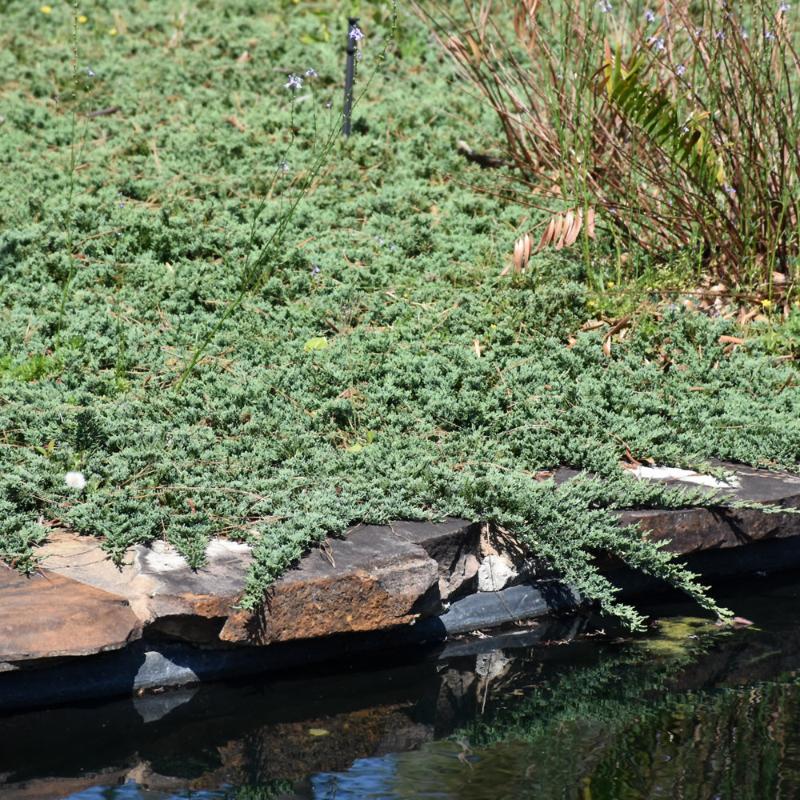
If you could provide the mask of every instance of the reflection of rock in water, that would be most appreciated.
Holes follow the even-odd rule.
[[[565,636],[569,628],[559,623],[512,630],[489,638],[459,639],[447,644],[445,661],[432,660],[380,671],[235,687],[209,685],[79,709],[62,708],[0,719],[0,773],[8,771],[4,781],[0,778],[0,796],[17,800],[28,797],[29,780],[39,777],[36,799],[57,798],[94,785],[113,785],[130,780],[155,791],[197,790],[283,779],[296,782],[310,773],[344,771],[357,759],[412,750],[467,723],[493,696],[528,673],[526,661],[517,657],[542,636]],[[491,649],[500,644],[506,651]]]
[[[157,721],[164,718],[172,711],[182,705],[191,701],[197,691],[197,687],[178,689],[165,693],[146,695],[139,697],[134,697],[133,702],[134,707],[145,723]]]
[[[473,688],[476,683],[476,678],[473,672],[448,669],[441,674],[441,680],[435,715],[435,737],[439,738],[465,722],[474,712],[474,693]]]
[[[403,727],[385,729],[383,735],[373,754],[377,756],[392,753],[415,750],[423,744],[434,739],[434,729],[432,724],[416,723],[409,720]]]
[[[383,754],[392,749],[386,742],[399,746],[405,743],[408,748],[415,748],[432,737],[432,727],[415,723],[410,719],[407,706],[388,706],[367,709],[332,717],[323,717],[265,727],[225,746],[220,752],[226,763],[233,766],[232,774],[225,774],[226,782],[248,783],[254,780],[280,778],[298,780],[309,773],[336,771],[347,767],[356,759]]]
[[[507,672],[511,663],[511,659],[505,656],[502,650],[497,650],[484,654],[479,654],[476,659],[475,672],[479,677],[486,681],[490,681],[503,675]]]
[[[300,781],[310,773],[336,771],[346,768],[357,759],[407,749],[414,749],[432,738],[432,727],[412,722],[404,707],[378,707],[341,715],[266,726],[219,745],[217,749],[220,766],[193,779],[181,778],[161,773],[151,762],[139,763],[127,772],[127,780],[133,780],[142,788],[159,791],[199,790],[216,788],[224,784],[247,785],[278,780]]]
[[[538,785],[544,798],[552,787],[572,785],[582,776],[596,776],[638,756],[681,759],[692,769],[690,747],[655,737],[661,726],[691,739],[690,724],[670,715],[671,698],[680,697],[686,720],[697,719],[702,743],[695,748],[709,756],[736,744],[713,727],[722,717],[743,729],[749,717],[762,719],[761,729],[785,736],[788,712],[798,705],[763,689],[758,702],[740,698],[709,706],[686,690],[769,679],[800,666],[800,628],[786,624],[774,635],[751,629],[719,637],[711,649],[694,659],[685,649],[694,647],[694,628],[675,618],[663,628],[661,645],[601,646],[587,638],[566,647],[530,647],[538,638],[565,643],[581,630],[572,621],[533,628],[514,628],[490,638],[467,638],[450,641],[437,659],[368,672],[236,686],[212,686],[90,707],[44,711],[0,719],[0,796],[5,800],[54,800],[94,786],[113,786],[132,780],[144,788],[174,794],[223,786],[292,785],[313,794],[306,776],[347,772],[354,763],[391,753],[421,751],[398,759],[410,791],[428,779],[437,792],[447,783],[459,797],[497,785],[497,774],[507,775],[507,785],[523,794]],[[769,754],[769,740],[751,730],[747,733],[753,751]],[[680,777],[661,764],[657,770],[663,779]],[[467,747],[440,740],[456,732]],[[649,792],[647,775],[636,777]],[[747,616],[759,620],[760,614],[749,609]]]

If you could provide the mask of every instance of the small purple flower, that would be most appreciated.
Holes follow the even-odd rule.
[[[288,173],[290,171],[290,167],[289,163],[285,160],[283,160],[279,165],[279,171],[284,174]]]
[[[308,68],[305,72],[305,77],[312,79],[318,77],[318,74],[316,70],[312,68]]]
[[[313,264],[311,271],[311,272],[312,277],[315,277],[319,275],[321,271],[321,267],[317,264]]]
[[[646,21],[651,24],[657,22],[657,16],[655,12],[651,9],[647,9],[644,14]]]
[[[722,30],[718,30],[714,35],[717,40],[720,41],[724,41],[726,37],[726,33]]]
[[[767,41],[774,41],[776,38],[775,34],[772,31],[768,30],[764,33],[764,39]]]
[[[349,38],[355,42],[359,42],[365,38],[365,36],[363,32],[357,25],[353,25],[349,32]]]
[[[666,47],[664,39],[661,37],[652,36],[648,39],[648,43],[656,52],[660,52],[664,51]]]
[[[86,74],[90,79],[96,77],[96,74],[94,70],[90,67],[86,67],[85,72]]]
[[[779,5],[778,11],[780,14],[784,14],[790,11],[791,7],[791,4],[787,3],[784,2]]]
[[[599,0],[598,5],[601,13],[606,14],[610,13],[614,10],[610,0]]]
[[[299,75],[291,74],[288,79],[287,83],[283,86],[287,89],[291,91],[295,91],[301,89],[303,84],[303,80]]]
[[[732,197],[736,195],[736,189],[733,187],[729,185],[725,184],[724,186],[723,184],[723,190],[727,194]]]
[[[680,64],[675,67],[675,72],[676,76],[681,77],[686,73],[686,66],[682,64]]]

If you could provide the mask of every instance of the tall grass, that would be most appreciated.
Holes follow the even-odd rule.
[[[588,246],[596,231],[620,249],[640,248],[660,260],[689,255],[701,271],[720,281],[766,294],[790,292],[800,273],[800,66],[796,12],[786,4],[753,0],[729,5],[718,0],[664,0],[651,6],[627,0],[483,0],[479,3],[464,0],[463,9],[438,3],[424,10],[442,44],[502,122],[508,159],[515,166],[515,197],[545,208],[554,215],[538,238],[540,246]]]

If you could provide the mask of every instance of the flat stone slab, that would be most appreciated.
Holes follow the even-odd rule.
[[[651,539],[657,541],[668,540],[667,551],[683,555],[711,549],[733,547],[767,539],[800,535],[800,513],[765,513],[755,508],[732,508],[725,503],[732,500],[800,510],[800,477],[783,472],[771,472],[744,467],[721,464],[722,469],[730,470],[730,477],[724,480],[687,471],[664,468],[643,468],[633,471],[635,476],[648,480],[660,480],[672,486],[702,491],[719,499],[719,505],[713,508],[657,509],[628,510],[620,513],[622,524],[638,523]]]
[[[520,574],[515,581],[528,583],[495,592],[477,592],[479,560],[492,552],[484,525],[453,519],[437,523],[398,521],[386,526],[357,526],[342,539],[328,539],[322,548],[314,549],[270,588],[262,607],[252,613],[239,608],[253,554],[247,545],[220,539],[210,542],[205,566],[194,571],[172,545],[159,541],[130,549],[121,568],[110,562],[97,539],[57,530],[40,550],[43,571],[28,579],[0,565],[0,692],[28,666],[41,667],[46,660],[93,654],[124,647],[127,658],[124,674],[114,674],[120,687],[153,688],[158,674],[171,683],[213,679],[243,668],[273,668],[283,663],[279,648],[296,647],[303,653],[315,648],[331,657],[361,637],[373,636],[375,649],[441,640],[454,633],[486,628],[575,606],[577,599],[543,572]],[[784,537],[800,536],[800,514],[765,513],[756,508],[731,508],[730,499],[800,509],[800,476],[722,465],[730,474],[723,479],[671,468],[638,467],[632,476],[713,494],[713,508],[637,509],[619,512],[621,523],[639,523],[648,538],[670,541],[666,548],[701,566],[701,574],[713,574],[713,565],[701,560],[719,550],[738,555],[737,546],[762,542],[758,547],[772,547],[768,569],[776,559],[796,563],[794,541]],[[158,640],[195,647],[201,658],[167,665],[147,649],[126,648],[126,643],[141,636],[148,647]],[[748,569],[747,547],[740,557],[726,560],[725,574]],[[81,661],[52,669],[75,681]],[[575,470],[559,470],[553,477],[558,484],[576,477]],[[617,569],[612,559],[602,569]],[[105,677],[97,687],[111,685]]]
[[[448,635],[492,628],[505,624],[522,621],[541,616],[551,612],[573,609],[580,605],[580,596],[574,590],[555,581],[540,581],[535,584],[514,586],[495,592],[479,592],[464,598],[453,604],[450,608],[440,619]]]
[[[207,563],[199,569],[193,570],[175,548],[165,542],[157,541],[150,546],[138,545],[129,551],[123,564],[119,567],[110,561],[97,539],[78,535],[68,531],[53,531],[49,540],[39,551],[43,566],[49,571],[77,581],[124,597],[147,631],[158,631],[176,638],[201,643],[216,642],[220,628],[241,597],[252,555],[247,545],[221,539],[213,540],[207,549]]]
[[[0,565],[0,661],[11,665],[15,662],[92,654],[121,648],[141,635],[141,623],[123,598],[45,570],[28,577]]]
[[[445,523],[398,523],[400,532],[388,526],[359,526],[344,539],[328,540],[324,548],[314,550],[270,588],[263,608],[254,613],[238,609],[253,554],[247,545],[219,539],[208,545],[206,565],[194,571],[171,545],[161,542],[133,547],[120,568],[108,559],[98,540],[65,531],[55,531],[39,552],[44,567],[50,572],[125,598],[148,635],[157,632],[176,639],[202,644],[259,644],[390,628],[442,611],[440,584],[447,584],[447,591],[462,589],[469,578],[469,563],[463,568],[460,579],[448,582],[450,562],[463,565],[470,554],[477,572],[478,527],[466,522],[449,520]],[[441,559],[429,557],[426,546]],[[472,532],[467,536],[461,535],[466,527]]]
[[[365,632],[413,623],[421,615],[431,615],[442,609],[438,588],[439,565],[423,548],[396,535],[389,526],[362,526],[350,532],[345,540],[328,540],[325,548],[315,550],[301,560],[297,568],[288,571],[268,592],[264,607],[255,612],[233,610],[219,635],[223,641],[262,644],[320,637],[341,633]]]

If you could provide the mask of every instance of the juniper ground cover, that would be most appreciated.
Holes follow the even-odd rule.
[[[628,329],[604,348],[609,326],[585,325],[615,299],[588,293],[582,259],[553,252],[535,256],[523,275],[500,276],[516,236],[539,221],[531,211],[479,190],[493,179],[461,158],[454,145],[465,133],[490,145],[500,135],[493,115],[470,96],[421,23],[400,5],[396,23],[389,3],[364,4],[354,135],[327,145],[339,122],[344,28],[349,9],[334,3],[148,1],[32,4],[0,1],[0,171],[0,559],[25,570],[35,567],[35,547],[57,523],[101,539],[116,558],[132,543],[166,539],[199,566],[209,537],[223,535],[252,543],[256,554],[244,605],[256,605],[268,584],[314,543],[355,523],[456,515],[493,521],[563,572],[568,580],[633,625],[640,619],[592,568],[593,553],[603,548],[682,587],[710,611],[721,612],[691,577],[633,530],[618,529],[611,511],[622,506],[699,502],[629,478],[620,463],[628,458],[689,467],[716,458],[800,470],[800,397],[794,353],[799,316],[750,327],[743,347],[720,343],[720,336],[743,334],[734,324],[640,295]],[[545,473],[562,464],[596,475],[556,489]],[[257,280],[252,281],[253,254],[265,254]],[[208,344],[190,374],[185,371],[205,339]]]

